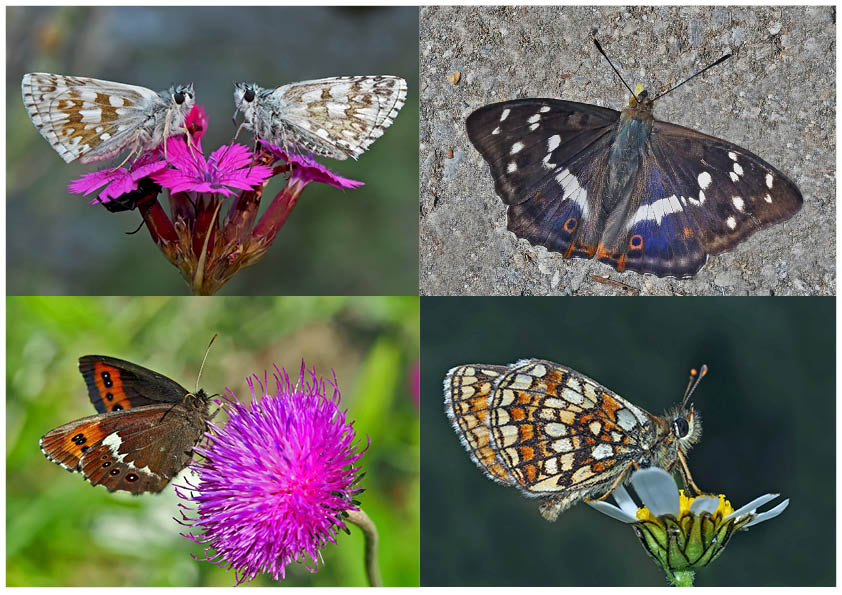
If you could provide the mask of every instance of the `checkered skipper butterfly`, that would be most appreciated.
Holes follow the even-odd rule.
[[[131,150],[130,156],[157,147],[169,136],[184,133],[185,118],[194,104],[193,85],[175,85],[164,91],[156,92],[143,87],[88,78],[41,73],[28,73],[22,78],[22,92],[24,104],[33,123],[42,135],[68,164],[78,158],[83,164],[110,158],[127,148]]]
[[[351,157],[357,159],[392,123],[405,102],[407,89],[406,81],[398,76],[359,76],[327,78],[293,83],[273,89],[265,89],[253,83],[236,83],[234,92],[235,114],[242,111],[244,118],[243,126],[253,130],[256,137],[287,150],[308,151],[320,156],[341,160]]]
[[[684,278],[696,275],[709,257],[731,249],[759,229],[790,219],[803,203],[801,192],[789,178],[754,154],[734,144],[676,125],[655,120],[652,115],[654,99],[640,87],[622,112],[598,106],[554,99],[520,99],[487,105],[473,112],[466,120],[467,136],[490,166],[497,193],[508,206],[508,229],[519,237],[569,257],[596,258],[618,270]]]

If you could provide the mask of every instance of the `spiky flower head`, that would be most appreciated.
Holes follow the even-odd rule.
[[[269,374],[248,379],[252,394],[251,403],[241,403],[231,391],[224,405],[230,419],[223,428],[211,423],[206,447],[195,450],[204,459],[190,467],[200,476],[198,485],[180,486],[179,496],[191,503],[182,507],[193,512],[193,518],[183,514],[182,522],[194,530],[184,536],[206,546],[203,560],[234,571],[237,584],[251,580],[260,573],[270,573],[276,580],[285,578],[286,566],[292,562],[300,563],[313,573],[318,569],[319,551],[329,542],[334,544],[337,530],[348,531],[342,516],[349,510],[359,510],[353,497],[358,493],[359,467],[355,465],[364,452],[356,450],[353,424],[339,408],[340,396],[335,377],[329,384],[333,396],[326,395],[326,382],[302,363],[299,379],[293,388],[286,373],[276,367],[273,374],[275,389],[271,391]]]

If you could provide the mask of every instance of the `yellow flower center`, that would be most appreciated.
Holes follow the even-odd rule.
[[[717,508],[712,515],[716,522],[720,521],[726,516],[730,514],[734,511],[730,503],[722,493],[718,495],[706,495],[706,497],[718,497],[719,501]],[[679,511],[678,518],[682,518],[686,515],[690,514],[690,508],[696,497],[686,497],[683,490],[679,490]],[[639,521],[652,521],[660,524],[657,517],[650,512],[646,506],[638,508],[636,515]]]

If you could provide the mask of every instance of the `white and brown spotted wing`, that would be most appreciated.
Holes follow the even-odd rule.
[[[137,153],[157,147],[169,136],[184,133],[185,118],[194,104],[193,85],[177,85],[160,92],[137,86],[89,78],[42,73],[28,73],[22,78],[22,93],[24,105],[35,127],[67,163],[79,159],[82,164],[111,158],[127,148]]]
[[[316,155],[342,160],[352,157],[356,160],[391,125],[406,100],[407,84],[401,77],[382,75],[337,77],[291,83],[274,89],[265,89],[253,83],[235,83],[234,99],[236,110],[243,113],[245,126],[254,131],[256,137],[286,150],[309,151]]]

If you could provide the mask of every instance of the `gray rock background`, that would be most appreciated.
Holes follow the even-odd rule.
[[[422,7],[421,11],[420,286],[422,295],[835,295],[835,9],[831,7],[637,7]],[[792,178],[804,194],[804,208],[789,221],[758,232],[731,252],[711,258],[694,279],[682,280],[617,272],[596,260],[566,259],[517,238],[506,230],[506,207],[495,193],[488,167],[467,139],[463,121],[472,111],[488,103],[523,97],[555,97],[622,109],[629,95],[590,40],[595,35],[632,87],[637,82],[656,92],[679,82],[728,51],[734,57],[657,102],[655,118],[697,129],[751,150]],[[447,77],[457,70],[462,78],[455,86]],[[621,282],[627,286],[594,281],[593,276]]]

